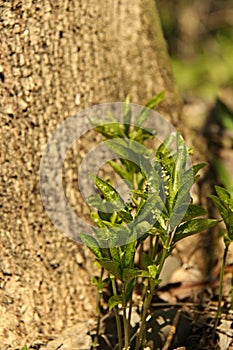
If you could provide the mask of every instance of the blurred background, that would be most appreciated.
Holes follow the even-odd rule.
[[[208,140],[209,150],[208,158],[218,184],[223,185],[233,193],[233,0],[157,0],[164,33],[168,44],[168,48],[171,59],[176,84],[184,101],[184,112],[190,126],[198,132],[202,132]]]

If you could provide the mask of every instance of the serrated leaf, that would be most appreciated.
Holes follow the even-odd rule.
[[[120,304],[123,304],[123,297],[120,295],[113,295],[108,301],[109,310],[111,310],[115,307]]]
[[[195,218],[180,225],[176,230],[173,241],[175,243],[182,239],[192,235],[206,230],[214,226],[219,223],[219,220],[202,218]]]

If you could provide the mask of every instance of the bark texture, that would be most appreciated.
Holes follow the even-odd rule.
[[[95,293],[90,283],[92,271],[90,256],[83,247],[70,240],[57,231],[48,218],[41,203],[38,172],[41,156],[49,137],[60,123],[66,118],[87,106],[101,102],[122,101],[129,93],[134,103],[143,103],[154,94],[166,89],[166,98],[160,110],[170,116],[173,122],[177,125],[180,103],[173,86],[164,39],[162,35],[154,0],[136,0],[129,3],[124,0],[57,0],[53,1],[45,0],[7,0],[0,3],[0,45],[1,49],[0,72],[0,95],[1,183],[0,300],[0,348],[5,349],[44,342],[80,320],[85,322],[94,315]],[[66,180],[71,189],[73,184],[69,175]],[[72,168],[72,163],[68,163],[68,170]],[[87,142],[81,146],[89,147]]]

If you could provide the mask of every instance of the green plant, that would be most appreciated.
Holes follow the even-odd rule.
[[[193,166],[189,164],[189,151],[186,147],[180,132],[171,133],[158,147],[155,152],[150,148],[146,146],[148,140],[154,137],[156,131],[142,127],[143,122],[147,119],[149,111],[148,107],[153,108],[164,96],[160,94],[151,100],[136,118],[136,123],[131,123],[131,112],[129,98],[125,103],[123,123],[118,123],[114,116],[110,116],[109,123],[96,126],[96,130],[104,136],[107,147],[114,151],[118,159],[109,161],[110,165],[115,173],[128,184],[130,191],[130,198],[126,202],[110,180],[102,179],[97,176],[91,176],[101,196],[94,194],[88,198],[91,218],[95,224],[93,235],[81,234],[81,239],[95,255],[96,259],[102,268],[100,280],[94,280],[100,295],[103,287],[103,269],[107,271],[110,280],[112,284],[113,295],[108,301],[109,309],[114,309],[117,325],[119,350],[132,349],[132,340],[130,334],[130,325],[132,305],[132,295],[139,276],[144,282],[144,289],[142,297],[143,304],[140,315],[141,319],[134,346],[136,350],[142,349],[145,345],[146,321],[155,287],[160,283],[160,274],[165,261],[178,241],[216,225],[218,220],[204,218],[206,211],[201,207],[192,203],[190,192],[191,187],[198,177],[197,173],[206,164],[198,164]],[[135,266],[135,256],[137,250],[140,255],[140,266]],[[149,242],[149,250],[143,249],[146,238]],[[123,334],[122,330],[121,319],[123,319]]]
[[[215,185],[216,195],[210,195],[216,206],[224,222],[226,228],[224,232],[222,233],[225,246],[223,256],[220,274],[220,280],[219,295],[218,304],[213,335],[214,337],[221,312],[221,306],[223,294],[223,282],[224,272],[226,261],[228,250],[230,245],[233,241],[233,195],[224,188]],[[232,278],[231,301],[231,307],[233,307],[233,276]]]

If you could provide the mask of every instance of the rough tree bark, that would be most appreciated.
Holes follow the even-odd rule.
[[[0,301],[0,348],[17,348],[25,343],[34,344],[40,340],[46,341],[65,328],[73,325],[79,320],[86,322],[94,313],[95,293],[91,285],[91,267],[89,256],[85,248],[66,238],[59,233],[48,219],[41,203],[38,174],[40,159],[49,137],[59,124],[66,118],[82,109],[95,103],[114,101],[123,101],[126,95],[132,96],[132,102],[143,103],[156,93],[166,89],[166,98],[159,110],[170,117],[174,124],[178,125],[180,102],[173,85],[166,47],[162,34],[154,0],[135,0],[129,4],[124,0],[91,0],[87,1],[75,0],[56,1],[42,0],[8,0],[0,4],[0,19],[1,59],[0,63],[1,161],[1,182]]]

